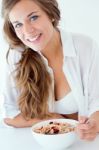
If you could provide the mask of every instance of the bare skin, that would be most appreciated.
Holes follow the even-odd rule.
[[[39,122],[42,121],[50,119],[53,119],[64,118],[62,115],[53,113],[51,118],[40,119],[36,118],[27,120],[21,115],[23,114],[20,114],[13,118],[14,119],[9,118],[5,118],[4,121],[7,125],[12,126],[16,128],[19,128],[30,127],[34,124]]]
[[[76,131],[80,138],[85,140],[89,140],[90,141],[95,139],[99,131],[99,126],[98,128],[99,120],[98,118],[97,120],[97,114],[99,117],[99,112],[95,112],[94,115],[96,116],[96,120],[95,117],[92,116],[89,118],[82,116],[79,117],[79,123],[76,129]]]

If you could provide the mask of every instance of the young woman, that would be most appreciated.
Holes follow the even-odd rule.
[[[11,126],[18,127],[25,127],[30,126],[34,123],[39,121],[43,119],[60,117],[62,116],[58,114],[63,114],[68,118],[79,119],[79,123],[76,130],[78,135],[83,139],[91,140],[94,139],[99,131],[99,67],[98,68],[99,60],[99,50],[97,46],[93,40],[89,38],[82,35],[76,34],[67,33],[63,30],[58,27],[58,25],[60,18],[60,12],[58,8],[57,0],[3,0],[2,5],[2,15],[4,19],[4,30],[5,36],[9,44],[9,50],[7,54],[7,69],[6,72],[10,73],[8,74],[5,73],[5,79],[3,88],[2,93],[4,96],[4,106],[6,118],[4,119],[5,123]]]

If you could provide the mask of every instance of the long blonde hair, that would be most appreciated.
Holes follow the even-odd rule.
[[[42,118],[49,115],[48,101],[49,95],[49,91],[51,87],[51,79],[50,75],[47,70],[46,66],[41,56],[41,55],[34,51],[30,48],[26,48],[26,47],[20,40],[17,36],[11,23],[9,20],[9,13],[13,6],[21,0],[3,0],[2,3],[2,15],[4,19],[4,25],[3,29],[4,31],[5,37],[9,44],[9,48],[10,50],[14,50],[14,47],[18,46],[19,47],[20,46],[24,48],[24,51],[22,52],[22,56],[20,60],[16,65],[16,69],[15,72],[16,76],[15,77],[16,85],[20,92],[19,98],[18,99],[19,109],[20,109],[23,116],[28,119],[31,118],[37,117],[38,118]],[[60,19],[60,12],[58,8],[58,5],[56,0],[31,0],[38,4],[41,8],[48,16],[51,20],[54,19],[53,26],[56,28]]]

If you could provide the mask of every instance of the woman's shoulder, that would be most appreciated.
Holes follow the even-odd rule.
[[[91,37],[83,34],[77,33],[73,33],[71,34],[73,42],[75,49],[75,50],[79,56],[80,54],[81,58],[83,54],[84,58],[90,58],[91,56],[91,58],[96,55],[98,55],[99,57],[99,46],[95,40]]]
[[[21,47],[16,47],[14,48],[9,50],[8,57],[8,64],[10,65],[14,65],[19,62],[20,58],[21,59],[23,48]]]
[[[3,58],[2,57],[4,64],[3,65],[6,72],[10,72],[9,73],[14,71],[16,69],[16,65],[20,60],[22,56],[22,51],[24,50],[20,47],[15,47],[17,48],[10,49],[5,52]]]
[[[91,64],[93,60],[98,61],[99,59],[99,47],[93,38],[84,34],[79,33],[67,32],[64,30],[62,32],[64,38],[63,40],[65,41],[63,41],[65,44],[66,46],[66,42],[67,42],[69,46],[66,48],[68,48],[70,49],[68,50],[65,49],[65,51],[69,51],[71,50],[70,48],[72,48],[74,53],[76,54],[73,56],[77,56],[79,59],[80,64],[85,68],[85,66],[87,67],[88,65],[86,64]]]
[[[66,41],[69,46],[67,47],[71,47],[74,48],[76,53],[78,54],[84,52],[85,50],[85,54],[87,51],[88,53],[91,52],[91,51],[93,47],[94,40],[89,36],[81,33],[67,32],[66,30],[62,29],[60,29],[63,40],[62,40],[64,45],[64,42],[66,46]]]
[[[99,53],[99,49],[98,46],[95,41],[91,37],[81,33],[67,32],[67,31],[63,29],[59,30],[61,31],[62,42],[65,53],[67,54],[67,51],[70,55],[70,57],[73,53],[75,57],[76,56],[81,57],[79,58],[83,61],[85,59],[87,61],[94,56],[95,53]]]
[[[72,38],[74,45],[77,50],[78,47],[78,49],[83,50],[86,49],[84,50],[92,49],[93,43],[93,39],[89,36],[84,34],[78,33],[71,33]]]

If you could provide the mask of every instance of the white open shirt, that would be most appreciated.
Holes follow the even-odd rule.
[[[93,112],[98,111],[99,111],[99,49],[96,43],[90,38],[83,35],[77,34],[68,33],[61,29],[60,28],[61,37],[63,48],[64,57],[63,70],[74,96],[77,104],[78,109],[78,113],[81,115],[85,115],[90,116]],[[11,65],[6,64],[6,66],[4,70],[3,81],[1,76],[0,81],[1,84],[2,82],[2,87],[0,93],[4,100],[3,106],[2,107],[3,117],[13,117],[20,113],[20,110],[18,109],[17,100],[19,94],[20,93],[16,90],[14,81],[11,75],[11,73],[15,68],[15,63],[18,62],[21,57],[21,53],[15,50],[16,51],[11,51],[9,57],[9,64]],[[54,111],[52,100],[54,98],[52,93],[50,94],[49,103],[49,107],[50,111]],[[52,69],[48,66],[48,62],[44,56],[42,56],[48,68],[48,71],[52,74]],[[53,83],[54,85],[54,80],[53,75],[52,76]],[[17,48],[20,49],[21,51],[21,48]]]

